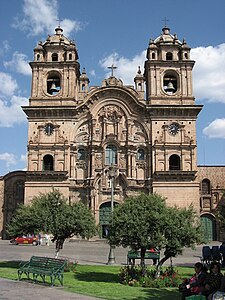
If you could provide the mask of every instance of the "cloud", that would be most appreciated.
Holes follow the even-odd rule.
[[[13,55],[12,60],[10,61],[4,62],[4,66],[7,68],[9,68],[11,70],[24,75],[31,75],[31,69],[28,62],[30,62],[29,61],[26,55],[18,52],[15,52]]]
[[[210,138],[220,138],[225,139],[225,118],[221,119],[217,119],[210,123],[208,126],[203,129],[203,134]]]
[[[0,127],[11,127],[15,124],[26,122],[26,117],[24,113],[21,108],[22,105],[28,105],[28,99],[24,97],[14,96],[7,102],[0,99]]]
[[[17,162],[16,157],[14,154],[5,152],[6,153],[0,153],[0,160],[5,161],[7,167],[11,166],[12,165],[16,165]]]
[[[23,16],[17,17],[14,22],[13,27],[21,30],[28,33],[28,36],[36,36],[45,33],[53,33],[58,23],[58,0],[41,0],[37,1],[29,0],[23,0]],[[65,19],[61,21],[61,22],[65,35],[69,35],[73,31],[77,31],[81,29],[81,23],[74,20]]]
[[[221,102],[225,104],[225,43],[224,43],[217,46],[199,47],[191,50],[191,56],[196,62],[193,72],[193,76],[194,94],[196,99],[209,101],[212,102]]]
[[[26,154],[22,154],[20,157],[20,161],[23,162],[27,162],[27,155]]]
[[[18,89],[18,86],[16,80],[12,78],[12,76],[6,73],[0,72],[0,84],[1,88],[0,91],[0,95],[11,96],[13,95],[16,89]]]
[[[5,41],[2,41],[2,43],[0,47],[0,56],[2,56],[9,51],[11,47],[10,46],[8,41],[7,40],[3,40]]]
[[[124,84],[129,85],[133,85],[134,83],[134,78],[137,72],[138,68],[138,66],[141,66],[142,72],[143,72],[144,61],[146,60],[146,49],[139,54],[130,59],[128,58],[123,57],[119,57],[119,54],[115,52],[104,58],[99,62],[102,67],[106,70],[108,70],[108,67],[112,65],[116,66],[117,68],[114,72],[115,76],[123,81]],[[111,71],[107,72],[106,77],[108,77],[111,75]]]

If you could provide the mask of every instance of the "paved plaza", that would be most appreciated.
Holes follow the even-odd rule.
[[[0,300],[45,300],[69,299],[86,300],[93,300],[97,298],[66,292],[60,287],[50,287],[22,281],[14,281],[0,278]],[[76,260],[79,264],[100,265],[106,265],[108,260],[109,248],[108,244],[101,240],[92,241],[75,240],[71,241],[67,241],[64,246],[60,254],[60,257],[68,258],[72,260]],[[29,260],[32,255],[45,256],[50,256],[54,257],[55,247],[54,243],[49,245],[51,246],[12,245],[7,241],[0,240],[0,261],[12,261]],[[173,264],[176,266],[192,266],[195,262],[200,261],[202,246],[197,246],[195,250],[189,249],[185,249],[182,256],[173,259]],[[121,247],[115,249],[116,265],[126,265],[127,260],[126,256],[128,250]],[[218,245],[220,242],[212,242],[211,245]],[[167,261],[164,265],[167,265],[171,262]]]

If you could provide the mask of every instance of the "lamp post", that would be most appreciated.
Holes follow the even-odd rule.
[[[114,201],[114,182],[116,174],[116,171],[114,167],[112,165],[109,169],[109,176],[111,188],[111,211],[112,225],[113,227],[113,219]],[[115,263],[115,257],[114,250],[114,246],[110,244],[110,249],[109,253],[108,260],[107,264],[110,265]]]

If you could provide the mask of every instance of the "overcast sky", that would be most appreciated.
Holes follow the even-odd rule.
[[[28,62],[33,60],[33,49],[40,40],[44,41],[48,34],[52,35],[60,22],[64,34],[75,41],[78,50],[81,69],[85,67],[90,80],[90,85],[101,85],[101,81],[110,74],[108,68],[113,62],[117,67],[114,75],[121,79],[126,84],[132,85],[139,65],[143,71],[149,39],[159,37],[166,18],[172,34],[176,33],[181,41],[185,38],[191,49],[191,58],[196,61],[193,73],[194,95],[196,99],[196,104],[203,104],[204,107],[197,121],[198,165],[225,165],[225,16],[225,0],[212,1],[208,0],[174,0],[170,1],[164,0],[153,1],[149,0],[134,1],[124,0],[88,0],[84,1],[72,0],[41,0],[37,1],[29,0],[1,0],[0,23],[1,28],[0,57],[0,134],[1,141],[0,154],[0,176],[10,171],[26,169],[27,123],[25,115],[21,109],[21,105],[27,105],[30,94],[31,76],[31,70]]]

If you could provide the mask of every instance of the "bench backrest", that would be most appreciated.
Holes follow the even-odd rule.
[[[64,267],[66,263],[66,261],[62,259],[50,258],[49,257],[47,263],[46,267],[51,269],[52,268],[58,269],[63,268],[64,268]]]
[[[158,251],[153,251],[155,252],[147,250],[146,250],[145,254],[145,258],[149,258],[153,259],[155,258],[159,259],[160,257],[160,252]],[[140,250],[136,251],[135,250],[132,250],[128,251],[128,257],[131,258],[140,258],[141,256],[141,252]]]
[[[65,266],[66,262],[64,259],[59,259],[47,257],[32,256],[30,260],[29,264],[31,267],[44,268],[53,269],[53,268],[57,269],[62,268]]]
[[[45,268],[45,267],[47,263],[48,258],[46,257],[32,256],[29,263],[30,266],[33,267]]]

